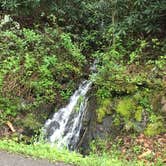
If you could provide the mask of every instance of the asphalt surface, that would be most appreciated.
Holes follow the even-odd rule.
[[[35,159],[37,160],[33,159],[29,158],[30,157],[25,157],[21,155],[8,153],[6,152],[1,151],[0,154],[0,166],[70,166],[72,165],[68,165],[61,163],[50,163],[49,161],[45,160]]]

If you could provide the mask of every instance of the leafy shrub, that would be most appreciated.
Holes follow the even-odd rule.
[[[25,109],[29,110],[31,108],[32,110],[37,107],[43,103],[53,103],[57,101],[63,102],[67,100],[75,88],[76,82],[81,78],[82,74],[83,67],[85,62],[85,57],[81,53],[78,47],[71,41],[70,36],[66,34],[61,32],[56,28],[46,27],[42,33],[36,29],[32,30],[27,28],[11,30],[10,29],[1,31],[0,36],[0,46],[1,52],[0,61],[0,89],[1,87],[0,95],[7,100],[12,101],[16,101],[13,106],[19,105],[21,106],[24,101],[26,107],[17,109]],[[2,104],[2,109],[9,109],[8,106],[6,107],[1,97],[0,101]]]

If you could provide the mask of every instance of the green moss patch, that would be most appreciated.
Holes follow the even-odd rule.
[[[118,103],[116,111],[118,113],[124,117],[128,119],[131,117],[132,113],[136,108],[134,103],[132,99],[126,98],[123,99],[118,102]]]
[[[104,99],[101,103],[99,108],[96,110],[97,114],[97,120],[100,124],[102,122],[103,118],[107,115],[111,114],[112,113],[111,106],[111,99]]]

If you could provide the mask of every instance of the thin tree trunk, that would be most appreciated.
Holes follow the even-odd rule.
[[[116,43],[115,34],[115,30],[116,16],[116,6],[117,0],[112,0],[112,18],[113,32],[113,37],[112,42],[113,40],[112,44],[114,48]]]

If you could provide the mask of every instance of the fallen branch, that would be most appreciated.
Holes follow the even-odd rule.
[[[12,132],[16,132],[16,131],[13,126],[11,122],[9,121],[6,122],[6,123],[9,128]]]

